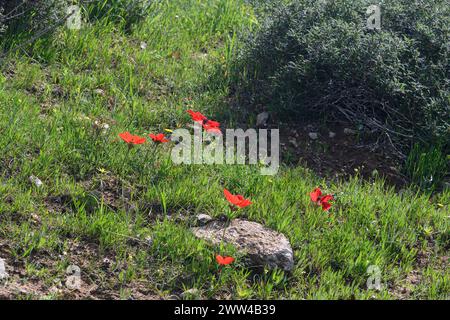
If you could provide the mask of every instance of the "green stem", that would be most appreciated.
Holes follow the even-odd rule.
[[[223,243],[225,235],[226,230],[229,226],[231,222],[231,221],[230,217],[226,217],[228,218],[226,222],[225,223],[223,231],[221,240],[219,246],[220,246],[219,248],[219,252],[221,252],[223,245]],[[230,211],[233,211],[233,209],[230,205]]]
[[[132,145],[129,144],[128,147],[127,153],[126,153],[124,161],[122,168],[121,179],[121,189],[122,199],[124,202],[124,181],[125,171],[125,167],[128,163],[129,156]]]

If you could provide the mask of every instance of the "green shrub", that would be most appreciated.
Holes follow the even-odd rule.
[[[4,23],[6,18],[5,17],[4,12],[4,8],[0,6],[0,34],[2,34],[5,30],[5,23]]]
[[[37,39],[42,39],[51,34],[66,22],[67,9],[72,1],[66,0],[0,0],[0,10],[4,11],[0,18],[0,48],[4,49],[0,56],[0,64],[3,60],[1,59],[11,50],[21,49],[28,50],[30,45]]]
[[[414,141],[447,142],[442,146],[447,150],[450,133],[449,122],[449,70],[448,48],[449,44],[450,8],[447,0],[391,0],[381,1],[381,30],[367,30],[366,25],[366,9],[375,2],[366,0],[298,0],[289,4],[275,3],[269,10],[265,4],[263,12],[271,12],[262,19],[260,31],[248,38],[248,44],[240,54],[233,79],[233,90],[240,100],[241,105],[266,106],[282,118],[300,117],[304,119],[343,119],[368,128],[370,132],[381,133],[390,141],[407,149]]]
[[[152,2],[154,1],[142,0],[105,0],[101,1],[81,0],[0,0],[0,34],[2,34],[1,43],[5,51],[20,46],[39,38],[41,39],[56,30],[58,26],[63,25],[66,21],[69,7],[74,4],[80,7],[85,24],[101,20],[107,23],[111,22],[127,30],[134,24],[145,17]]]
[[[0,8],[4,11],[3,15],[3,19],[0,20],[7,29],[9,34],[16,35],[24,33],[30,35],[43,30],[61,21],[66,15],[66,9],[72,1],[66,0],[0,0]]]

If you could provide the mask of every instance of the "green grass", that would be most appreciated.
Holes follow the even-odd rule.
[[[160,146],[154,154],[152,144],[140,146],[127,153],[127,148],[116,135],[126,130],[136,135],[189,125],[189,118],[185,110],[191,108],[210,115],[225,114],[232,126],[235,115],[227,115],[227,71],[238,48],[237,33],[258,26],[250,8],[239,0],[170,0],[154,4],[148,17],[127,34],[115,24],[105,19],[76,31],[62,29],[50,38],[37,41],[27,55],[22,52],[11,54],[3,65],[0,77],[0,176],[0,240],[7,244],[8,255],[0,254],[8,263],[24,267],[23,281],[39,281],[47,290],[65,279],[66,266],[77,263],[82,270],[82,280],[89,285],[96,284],[105,297],[129,298],[137,287],[156,296],[166,297],[194,287],[200,291],[196,298],[333,299],[396,299],[400,287],[411,286],[410,298],[431,299],[448,299],[450,291],[449,271],[441,261],[449,250],[449,192],[445,191],[432,197],[406,189],[400,194],[380,181],[368,183],[356,177],[348,182],[336,182],[320,179],[306,168],[283,166],[275,177],[261,176],[257,166],[176,166],[170,162],[168,146]],[[219,273],[213,257],[217,249],[197,240],[189,230],[199,212],[218,217],[228,210],[222,194],[223,187],[251,198],[254,203],[239,214],[286,234],[294,248],[295,268],[289,275],[276,270],[254,275],[242,265],[239,254],[230,246],[226,253],[237,256],[237,263]],[[308,193],[319,184],[337,196],[330,216],[310,203]],[[366,269],[375,264],[381,269],[384,288],[380,291],[368,290]],[[26,296],[17,298],[61,298],[67,291]],[[27,180],[31,174],[43,180],[43,188],[36,188]],[[95,120],[110,124],[110,129],[105,133],[92,126]],[[421,281],[413,285],[407,281],[413,271],[419,273]],[[222,72],[222,82],[210,80],[218,69]],[[112,261],[107,269],[100,267],[105,256]],[[139,47],[142,41],[148,43],[145,51]]]
[[[415,144],[411,151],[406,162],[405,169],[407,175],[409,175],[414,184],[415,184],[424,190],[433,191],[441,185],[447,172],[448,161],[450,158],[446,158],[441,151],[442,148],[433,146],[433,147],[425,149],[418,144]]]

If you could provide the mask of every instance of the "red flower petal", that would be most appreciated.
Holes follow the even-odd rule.
[[[133,139],[133,142],[131,143],[136,144],[142,144],[146,142],[146,139],[143,137],[139,137],[135,136]]]
[[[331,207],[332,205],[330,203],[326,202],[322,202],[321,204],[323,211],[328,211]]]
[[[238,207],[243,208],[248,206],[252,204],[252,202],[250,200],[246,199],[242,201],[238,204],[237,205]]]
[[[207,121],[207,117],[202,114],[203,113],[192,111],[194,110],[188,110],[186,111],[190,114],[191,118],[194,122],[198,122],[203,123],[206,119]]]
[[[216,260],[219,265],[228,265],[234,262],[235,259],[232,257],[228,257],[230,256],[223,257],[220,255],[216,255]]]
[[[235,196],[230,193],[227,189],[224,189],[224,194],[226,198],[230,203],[234,204],[236,201],[237,200]]]
[[[121,139],[127,143],[130,143],[131,141],[131,135],[128,131],[126,132],[120,133],[119,136]]]
[[[227,200],[232,204],[240,208],[243,208],[253,203],[250,200],[246,199],[241,195],[234,195],[230,193],[227,189],[224,189],[224,194]]]
[[[119,137],[128,144],[142,144],[146,142],[146,139],[143,137],[138,136],[130,134],[128,131],[119,134]]]
[[[332,195],[326,195],[322,197],[318,200],[322,203],[323,202],[328,202],[334,199]]]
[[[310,194],[311,201],[316,202],[317,202],[322,194],[321,189],[319,188],[317,188],[313,190]]]
[[[161,143],[165,143],[170,141],[163,135],[165,134],[160,133],[158,134],[149,134],[149,136],[154,142]]]

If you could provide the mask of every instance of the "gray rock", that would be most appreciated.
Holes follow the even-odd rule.
[[[298,148],[299,147],[297,142],[294,138],[290,138],[289,141],[295,148]]]
[[[94,91],[97,95],[104,96],[105,96],[105,91],[103,89],[99,88],[95,89]]]
[[[318,133],[314,132],[310,132],[309,134],[308,132],[308,136],[311,138],[309,139],[316,140],[318,139]]]
[[[346,128],[344,128],[344,134],[351,135],[357,134],[356,133],[356,131],[352,129]]]
[[[152,246],[153,244],[153,238],[149,236],[150,237],[146,237],[145,239],[145,243],[146,242],[148,246]]]
[[[267,125],[267,122],[269,118],[269,113],[267,112],[263,112],[257,115],[256,124],[257,127],[263,127]]]
[[[212,217],[206,214],[200,214],[198,215],[197,216],[197,221],[199,224],[200,225],[205,225],[211,221],[212,219],[213,221]]]
[[[260,268],[264,266],[272,269],[277,267],[286,271],[291,271],[294,265],[293,252],[290,244],[288,240],[284,235],[270,229],[258,223],[240,219],[236,219],[231,221],[229,225],[221,221],[214,221],[204,226],[191,229],[195,236],[216,245],[220,244],[223,236],[223,242],[234,246],[246,256],[245,262],[252,267],[256,267]]]
[[[29,181],[37,187],[39,188],[42,187],[43,184],[41,180],[37,177],[33,175],[32,174],[29,178]]]
[[[331,131],[329,131],[329,138],[333,138],[336,137],[336,133]]]

